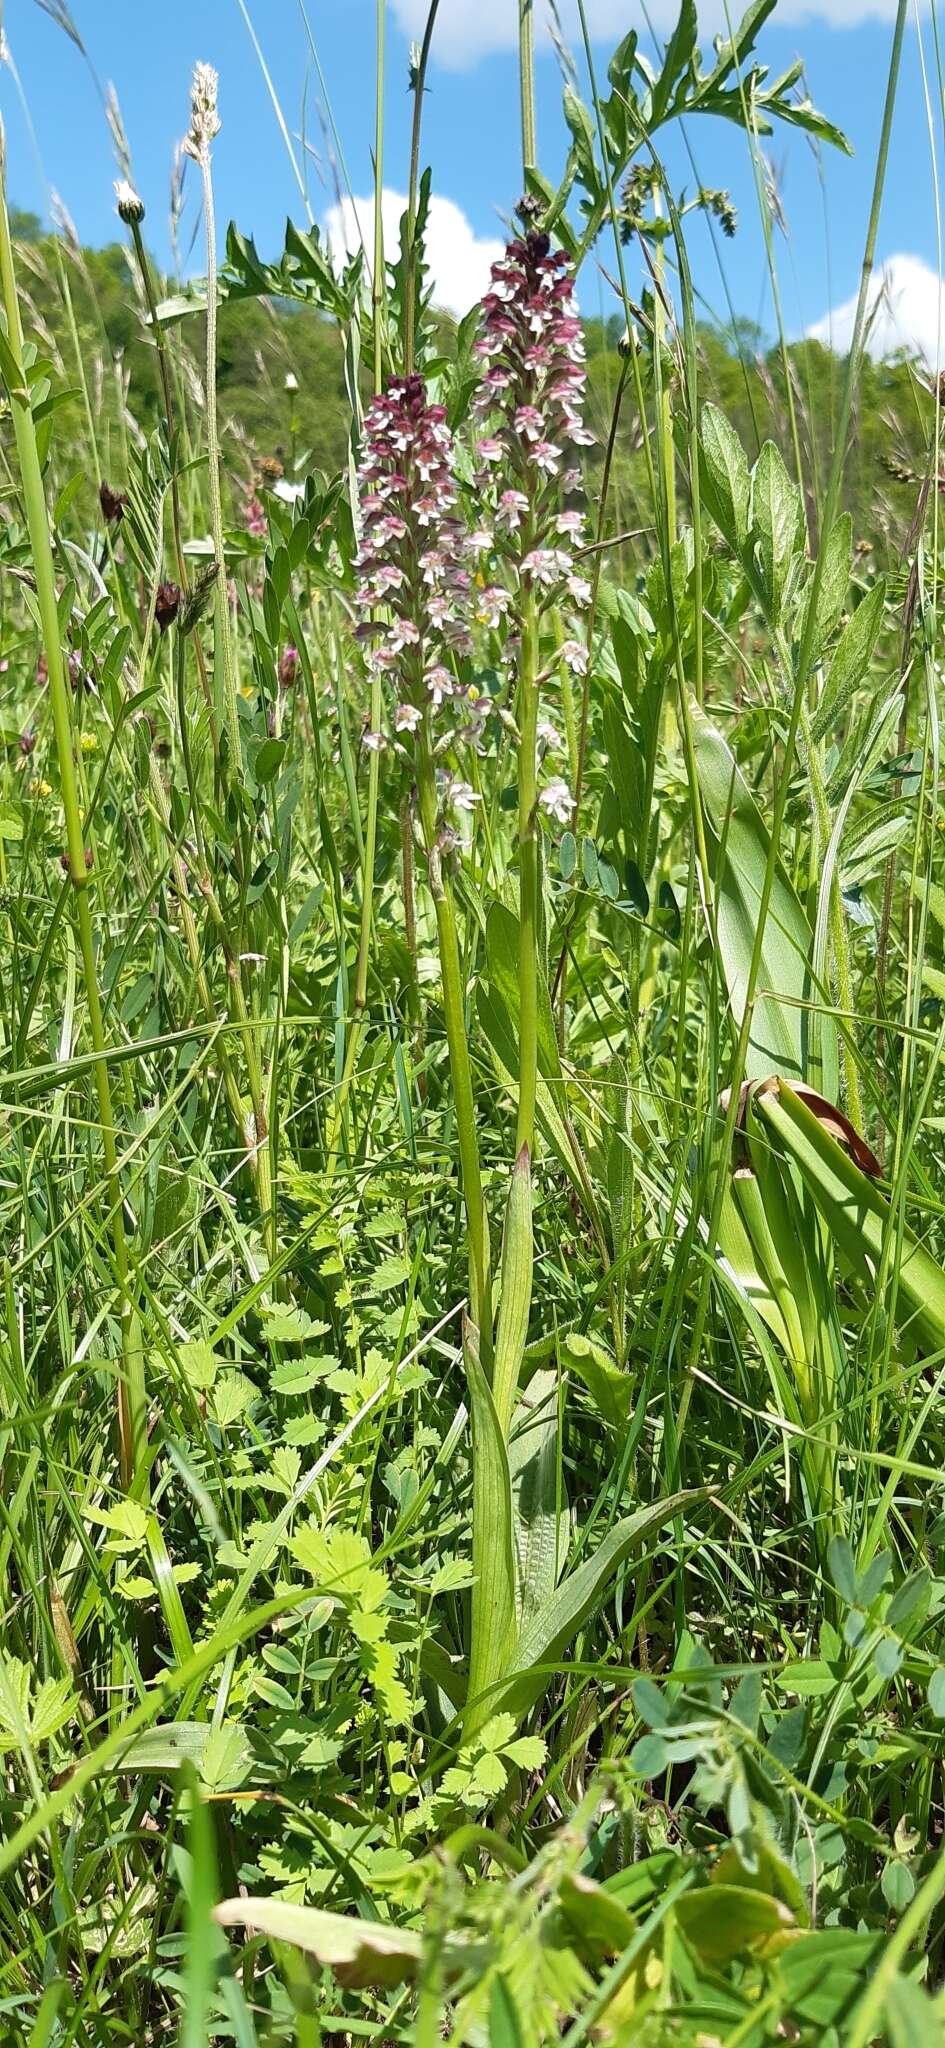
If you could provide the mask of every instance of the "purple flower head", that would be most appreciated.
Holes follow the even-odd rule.
[[[456,515],[458,492],[453,466],[453,445],[444,407],[429,402],[423,378],[415,375],[393,380],[367,411],[359,483],[362,541],[357,561],[359,584],[355,594],[360,620],[356,635],[368,643],[370,665],[393,676],[399,701],[394,728],[401,733],[414,733],[423,713],[459,693],[451,658],[468,650],[471,580],[466,565],[470,546],[464,521]]]

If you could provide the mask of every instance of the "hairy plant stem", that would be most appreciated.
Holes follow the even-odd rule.
[[[523,597],[519,682],[518,817],[520,877],[519,978],[519,1090],[515,1154],[525,1145],[533,1153],[537,1080],[538,949],[539,876],[537,798],[537,754],[539,634],[535,596],[530,593]]]
[[[383,381],[383,315],[385,296],[383,215],[383,163],[386,0],[376,0],[376,74],[374,172],[375,176],[372,298],[374,391],[380,392]]]
[[[215,595],[216,640],[221,656],[224,710],[229,746],[228,776],[239,778],[241,770],[241,745],[237,700],[236,671],[227,588],[225,551],[223,531],[216,377],[217,336],[217,268],[215,215],[210,148],[204,141],[197,152],[202,180],[207,256],[206,368],[206,404],[208,475],[212,539],[218,574]]]
[[[537,157],[534,74],[534,0],[519,0],[519,58],[523,170],[527,179],[528,171],[536,166]]]
[[[100,995],[81,810],[76,776],[71,702],[62,656],[54,567],[43,481],[27,380],[23,365],[23,336],[7,208],[5,141],[0,166],[0,285],[6,319],[7,341],[17,373],[9,394],[29,532],[45,655],[67,842],[66,855],[74,897],[92,1046],[115,1272],[119,1293],[122,1362],[118,1401],[118,1419],[121,1479],[125,1491],[143,1492],[147,1489],[146,1440],[146,1390],[141,1326],[132,1293],[132,1280],[124,1224],[115,1127]]]
[[[198,885],[218,937],[224,961],[231,1005],[240,1031],[252,1109],[252,1130],[243,1121],[240,1136],[255,1178],[260,1219],[264,1229],[271,1263],[279,1256],[264,1074],[245,996],[240,962],[212,883],[206,851],[192,755],[186,701],[186,634],[176,631],[175,669],[178,724],[185,767],[185,778],[198,861]]]
[[[189,581],[183,543],[183,534],[175,444],[175,410],[165,334],[158,316],[157,301],[151,269],[144,245],[139,221],[132,219],[131,228],[134,250],[152,328],[158,365],[171,468],[170,485],[172,529],[178,581],[183,592],[188,593]],[[210,685],[200,639],[196,629],[193,633],[195,656],[201,687],[208,713],[214,757],[218,757],[219,741]]]
[[[412,86],[414,100],[412,121],[407,220],[407,251],[405,297],[404,359],[405,375],[413,373],[415,356],[415,283],[416,257],[415,244],[423,96],[431,42],[440,0],[431,0]]]
[[[445,1021],[456,1118],[469,1253],[470,1314],[479,1331],[484,1361],[491,1355],[492,1318],[489,1237],[483,1193],[474,1094],[465,1015],[465,997],[455,907],[451,883],[444,870],[438,840],[437,802],[434,764],[428,736],[424,735],[418,748],[417,773],[419,811],[437,926]]]

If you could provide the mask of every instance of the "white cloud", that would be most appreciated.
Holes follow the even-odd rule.
[[[504,244],[497,238],[477,237],[463,211],[451,200],[435,195],[431,198],[425,238],[426,258],[432,280],[434,305],[460,317],[481,298],[489,283],[491,264],[501,256]],[[330,208],[324,222],[333,255],[338,259],[358,248],[363,240],[370,266],[373,251],[374,197],[345,199]],[[400,221],[407,207],[407,196],[385,187],[382,202],[382,221],[387,259],[398,250]]]
[[[515,0],[441,0],[433,41],[433,56],[449,68],[464,68],[491,52],[512,50],[517,46],[518,10]],[[595,41],[616,43],[634,24],[646,36],[647,20],[663,35],[674,26],[678,15],[678,0],[652,0],[646,11],[632,0],[584,0],[589,32]],[[896,10],[896,0],[780,0],[777,19],[780,24],[817,17],[837,27],[853,27],[867,18],[892,19]],[[405,35],[419,40],[426,22],[430,0],[393,0],[394,12]],[[705,48],[714,32],[727,32],[725,0],[706,0],[699,10],[700,34]],[[559,13],[566,39],[575,50],[581,47],[580,16],[576,0],[559,0]],[[548,0],[535,0],[536,35],[546,35],[550,14]],[[731,13],[736,22],[743,8],[734,6]]]
[[[877,361],[904,351],[912,356],[919,355],[930,369],[945,362],[945,289],[937,272],[915,255],[895,254],[873,271],[869,286],[869,325],[864,346]],[[856,294],[808,328],[808,335],[827,344],[841,354],[848,352],[852,340],[857,304]]]

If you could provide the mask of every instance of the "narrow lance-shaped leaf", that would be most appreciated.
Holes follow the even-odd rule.
[[[475,1579],[471,1595],[471,1642],[468,1685],[469,1708],[465,1724],[466,1739],[496,1711],[495,1683],[508,1671],[517,1629],[511,1478],[506,1441],[479,1355],[477,1331],[468,1321],[464,1333],[464,1351],[470,1399],[473,1460],[473,1510],[472,1555]]]
[[[520,1719],[545,1691],[570,1642],[587,1620],[598,1610],[608,1596],[615,1574],[631,1553],[686,1508],[705,1497],[705,1489],[690,1489],[670,1496],[623,1519],[611,1531],[596,1551],[571,1573],[519,1637],[512,1657],[509,1686],[498,1691],[492,1711],[508,1710]]]
[[[892,1221],[889,1203],[871,1178],[858,1166],[848,1150],[832,1135],[814,1109],[784,1081],[757,1094],[758,1113],[795,1164],[848,1264],[865,1279],[876,1273]],[[896,1314],[924,1346],[936,1352],[945,1348],[945,1274],[908,1227],[903,1225]]]
[[[522,1145],[513,1169],[507,1209],[501,1267],[501,1297],[498,1317],[493,1375],[493,1396],[500,1427],[506,1439],[515,1402],[521,1365],[527,1334],[532,1291],[533,1255],[530,1161],[528,1145]]]
[[[560,1567],[567,1553],[569,1520],[567,1496],[558,1469],[558,1376],[553,1369],[539,1369],[532,1377],[515,1412],[509,1454],[513,1494],[518,1626],[525,1627],[554,1591]]]

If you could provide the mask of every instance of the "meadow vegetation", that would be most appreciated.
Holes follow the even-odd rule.
[[[434,310],[423,245],[430,191],[421,123],[438,0],[412,62],[413,149],[401,237],[335,260],[309,219],[265,256],[232,225],[218,251],[212,162],[227,80],[198,65],[185,148],[207,231],[201,282],[159,277],[116,103],[119,237],[109,250],[83,249],[63,207],[51,236],[0,192],[0,1215],[0,2040],[35,2048],[353,2043],[853,2048],[945,2042],[945,1435],[945,885],[940,824],[939,385],[920,363],[875,364],[864,344],[906,5],[894,23],[852,352],[708,325],[693,290],[685,232],[694,205],[731,230],[726,194],[674,192],[660,155],[669,123],[734,122],[754,167],[778,300],[767,135],[788,123],[823,151],[847,146],[792,73],[771,80],[756,49],[772,0],[703,54],[692,0],[655,66],[630,32],[602,70],[588,35],[562,83],[571,151],[559,186],[545,180],[535,143],[531,4],[521,4],[522,183],[504,198],[508,245],[484,301],[457,325]],[[598,265],[614,298],[607,318],[582,320],[575,295]],[[376,188],[384,182],[384,0],[378,0]]]

